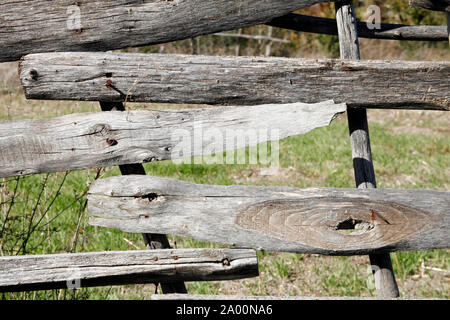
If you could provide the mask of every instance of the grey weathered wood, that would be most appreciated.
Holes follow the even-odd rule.
[[[151,296],[151,300],[189,300],[193,301],[216,300],[236,300],[234,301],[243,300],[310,300],[369,300],[380,300],[379,297],[360,297],[338,296],[251,296],[229,295],[217,295],[189,294],[185,295],[179,294],[169,294],[167,295],[155,294]],[[383,300],[425,300],[422,298],[381,298]],[[446,300],[444,299],[424,299],[427,300]]]
[[[144,233],[143,238],[146,244],[147,248],[152,249],[172,249],[167,238],[165,234],[148,234]],[[122,175],[126,175],[137,174],[144,175],[146,174],[145,169],[142,164],[138,163],[133,164],[128,164],[120,165],[119,169]],[[162,283],[161,288],[163,293],[188,293],[184,282],[169,282],[167,283]],[[106,112],[111,111],[126,111],[124,105],[120,102],[99,102],[102,110]]]
[[[200,185],[171,179],[147,176],[119,176],[95,181],[89,190],[88,205],[91,225],[114,228],[133,233],[159,232],[241,247],[249,247],[262,250],[337,255],[349,255],[450,247],[450,193],[446,192],[421,190],[341,189],[322,188],[302,189],[282,187],[228,186]],[[354,233],[347,232],[354,227]]]
[[[331,100],[316,104],[297,103],[278,105],[267,105],[243,107],[221,107],[197,109],[154,111],[137,111],[73,114],[51,119],[27,120],[0,122],[0,177],[101,167],[117,165],[130,164],[214,154],[256,145],[263,142],[278,140],[286,137],[305,133],[315,128],[328,125],[339,114],[346,110],[345,104],[335,104]],[[247,141],[237,140],[241,136],[248,137]]]
[[[381,23],[379,29],[369,29],[366,22],[357,22],[357,30],[359,38],[398,40],[427,41],[447,41],[447,31],[445,26],[414,26],[406,25]],[[317,33],[322,34],[337,35],[338,33],[336,20],[327,18],[315,17],[291,13],[291,14],[276,18],[265,24],[277,27],[303,32]]]
[[[333,99],[337,102],[347,103],[351,107],[365,107],[450,110],[450,88],[445,80],[450,77],[450,62],[361,61],[352,61],[321,59],[298,59],[263,57],[227,57],[151,54],[90,53],[55,53],[25,56],[20,65],[20,77],[28,99],[37,99],[152,102],[251,105],[269,103],[287,103],[298,102],[313,103]]]
[[[360,53],[359,48],[357,27],[356,22],[356,18],[353,6],[352,1],[346,0],[342,0],[335,3],[335,9],[337,28],[339,37],[340,53],[341,59],[360,60]]]
[[[376,188],[376,181],[372,158],[369,133],[367,117],[367,113],[365,109],[351,110],[349,109],[347,113],[349,127],[356,186],[363,189],[370,188]],[[335,7],[339,38],[341,59],[360,60],[360,55],[356,19],[352,0],[347,0],[335,3]],[[378,296],[385,297],[394,298],[399,296],[399,291],[396,282],[389,254],[371,254],[369,256]]]
[[[450,45],[450,12],[446,12],[447,28],[447,35],[449,43]]]
[[[71,0],[19,0],[2,0],[0,4],[0,62],[17,60],[29,53],[63,51],[101,51],[154,44],[190,38],[195,36],[240,28],[263,23],[271,19],[310,5],[329,1],[323,0],[278,0],[264,1],[242,0],[171,0],[131,1],[113,0],[88,0],[76,2]]]
[[[409,2],[411,6],[419,8],[422,8],[435,11],[445,11],[450,12],[450,0],[410,0]]]
[[[200,281],[237,279],[258,276],[258,269],[256,251],[248,249],[185,249],[171,250],[164,249],[162,250],[141,250],[121,252],[117,251],[82,253],[20,256],[8,256],[0,257],[0,292],[39,290],[74,287],[78,286],[82,287],[147,283],[181,281]]]

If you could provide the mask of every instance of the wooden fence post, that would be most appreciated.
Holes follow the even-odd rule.
[[[376,188],[376,183],[371,151],[366,109],[354,109],[348,108],[347,112],[351,143],[353,161],[356,184],[357,188]],[[338,33],[339,37],[341,58],[345,59],[360,60],[360,55],[357,31],[357,23],[352,0],[346,0],[335,3],[336,18],[338,27]],[[398,297],[399,293],[392,267],[391,259],[389,254],[374,254],[369,256],[373,275],[378,296],[388,298]]]
[[[143,237],[146,244],[147,248],[152,249],[169,249],[170,245],[166,235],[162,234],[150,234],[144,233]],[[145,169],[142,164],[127,164],[118,166],[122,175],[130,175],[134,174],[141,175],[146,175]],[[162,293],[187,293],[187,290],[185,286],[184,282],[176,282],[172,283],[161,283]],[[100,101],[100,104],[102,111],[125,111],[124,103],[118,102],[106,102]]]
[[[446,12],[447,28],[447,32],[449,43],[450,45],[450,12]]]

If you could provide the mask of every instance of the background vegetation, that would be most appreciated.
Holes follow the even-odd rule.
[[[101,169],[37,175],[0,180],[0,255],[46,254],[50,253],[145,249],[142,236],[88,225],[85,196],[91,182],[96,179],[119,174],[117,167]],[[169,177],[207,184],[282,185],[297,187],[355,187],[346,119],[345,114],[329,127],[317,129],[307,134],[285,139],[280,142],[280,168],[270,176],[264,175],[263,165],[176,165],[169,161],[145,165],[148,174]],[[444,112],[368,110],[377,181],[380,188],[419,188],[449,191],[450,183],[450,117]],[[259,253],[260,273],[259,278],[222,282],[194,282],[187,285],[191,293],[214,294],[270,295],[310,295],[375,296],[367,256],[345,257],[328,257],[316,255],[280,253]],[[266,35],[289,40],[289,44],[214,36],[210,35],[172,43],[127,50],[127,51],[224,55],[265,55],[299,57],[338,57],[337,37],[294,32],[263,26],[256,26],[233,32],[257,35]],[[391,255],[401,294],[409,296],[449,298],[449,250],[426,251],[397,253]],[[0,120],[9,120],[50,117],[77,112],[98,112],[98,103],[25,100],[18,81],[16,63],[0,64]],[[448,43],[385,41],[360,39],[362,59],[449,60]],[[152,284],[67,290],[54,290],[0,295],[3,299],[148,299],[156,290]],[[410,8],[406,0],[392,1],[356,1],[358,18],[364,20],[366,6],[376,3],[382,8],[382,21],[392,23],[445,25],[444,14]],[[170,237],[171,244],[176,247],[214,247],[218,245],[179,237]],[[333,7],[328,3],[301,10],[300,13],[333,18]],[[189,108],[193,106],[179,106],[155,104],[126,104],[131,109]]]

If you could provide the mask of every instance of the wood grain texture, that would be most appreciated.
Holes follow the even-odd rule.
[[[450,247],[449,229],[450,194],[446,192],[415,190],[370,190],[321,188],[311,189],[300,189],[280,187],[223,186],[199,185],[187,182],[148,176],[126,176],[97,180],[91,187],[88,197],[90,224],[138,233],[156,231],[242,247],[249,247],[262,250],[337,255],[347,255],[409,250],[418,250]]]
[[[263,23],[275,17],[283,15],[301,8],[325,1],[315,0],[272,0],[268,1],[254,0],[133,0],[88,0],[76,2],[71,0],[55,0],[51,1],[41,0],[2,0],[0,4],[0,62],[18,60],[23,56],[30,53],[64,51],[101,51],[154,44],[190,38],[200,35],[245,27]]]
[[[435,11],[445,11],[450,12],[450,0],[410,0],[409,2],[411,6],[418,8],[422,8]]]
[[[359,38],[381,39],[394,40],[425,41],[448,41],[446,26],[414,26],[406,25],[381,23],[379,29],[369,29],[366,22],[357,22],[357,30]],[[296,31],[322,34],[337,35],[338,33],[336,20],[327,18],[315,17],[291,13],[287,15],[273,19],[266,24],[271,26],[288,29]]]
[[[0,292],[39,290],[66,288],[70,285],[85,287],[96,286],[151,283],[158,282],[227,280],[258,276],[258,269],[256,251],[248,249],[163,249],[155,250],[115,251],[83,253],[0,257]]]
[[[316,104],[306,104],[298,103],[278,105],[267,105],[243,107],[223,107],[196,109],[153,111],[135,111],[74,114],[52,119],[10,121],[0,122],[0,177],[92,168],[172,159],[187,158],[194,156],[209,155],[256,145],[263,142],[282,139],[286,137],[305,133],[315,128],[328,125],[339,114],[346,110],[345,104],[336,104],[330,100]]]
[[[450,77],[450,62],[359,61],[275,58],[198,56],[153,54],[89,53],[56,53],[28,55],[21,60],[20,75],[27,99],[116,101],[137,101],[144,102],[252,105],[270,103],[290,103],[295,102],[314,103],[332,99],[339,103],[346,103],[351,107],[426,109],[450,110],[450,88],[445,80]]]
[[[343,0],[335,3],[335,10],[337,27],[339,38],[340,55],[341,59],[360,60],[360,53],[358,39],[358,35],[356,21],[356,17],[353,6],[351,3],[353,1]]]

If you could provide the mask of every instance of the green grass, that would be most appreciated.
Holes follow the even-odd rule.
[[[97,177],[105,177],[119,174],[118,168],[106,168],[101,171],[95,170],[74,171],[67,174],[58,173],[3,179],[0,183],[0,228],[3,232],[0,242],[1,255],[32,254],[44,254],[64,252],[83,252],[113,250],[132,250],[145,248],[141,235],[89,226],[85,207],[86,201],[85,194],[91,182]],[[345,117],[341,117],[328,127],[317,129],[307,134],[288,138],[280,142],[280,170],[276,176],[262,176],[258,165],[177,165],[170,161],[144,164],[148,174],[207,184],[282,185],[297,187],[354,187],[353,172],[347,126]],[[188,282],[188,292],[206,294],[285,295],[323,295],[372,296],[376,294],[372,286],[367,257],[329,257],[299,254],[258,252],[260,274],[258,278],[221,282]],[[411,130],[405,133],[393,133],[395,128],[417,114],[412,112],[398,118],[396,122],[383,120],[382,111],[373,112],[374,120],[370,128],[378,186],[384,188],[421,188],[441,190],[449,190],[450,144],[447,131],[430,134],[418,133],[417,125],[411,126]],[[431,250],[427,251],[392,253],[393,264],[402,296],[413,296],[449,298],[448,273],[449,254],[447,250]],[[155,291],[155,286],[145,285],[91,288],[76,290],[55,290],[5,294],[0,297],[7,299],[148,299]],[[170,243],[178,248],[222,247],[220,245],[179,237],[169,236]],[[433,129],[444,122],[448,124],[448,115],[441,113],[435,113],[421,123],[421,127]]]

